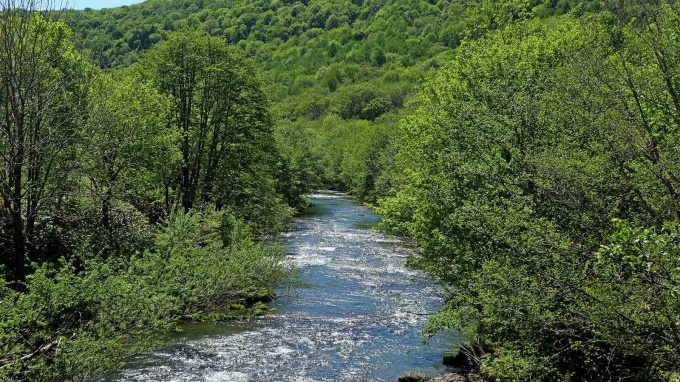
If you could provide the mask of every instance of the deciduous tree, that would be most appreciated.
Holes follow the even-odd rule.
[[[73,49],[68,39],[69,31],[65,25],[54,20],[55,14],[47,10],[51,4],[27,0],[4,0],[0,5],[0,129],[2,135],[0,142],[0,192],[4,222],[8,235],[3,235],[0,246],[8,277],[19,289],[25,277],[26,258],[34,243],[37,220],[45,205],[56,201],[65,191],[66,179],[71,173],[81,136],[80,128],[86,105],[85,98],[90,68]]]

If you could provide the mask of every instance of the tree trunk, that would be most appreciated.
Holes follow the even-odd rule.
[[[26,252],[24,228],[22,212],[22,175],[24,156],[24,138],[23,119],[20,115],[15,117],[18,125],[17,133],[16,152],[12,169],[12,215],[13,237],[14,277],[13,281],[15,290],[24,291],[25,271],[25,256]]]

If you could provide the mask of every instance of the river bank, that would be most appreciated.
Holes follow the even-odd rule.
[[[476,379],[474,374],[462,373],[446,373],[446,374],[434,377],[430,377],[426,376],[419,372],[409,372],[398,378],[397,382],[475,382],[480,380]]]
[[[475,380],[470,376],[472,375],[464,374],[447,374],[445,375],[425,380],[428,382],[472,382]]]

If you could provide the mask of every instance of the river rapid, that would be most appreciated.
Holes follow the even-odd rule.
[[[424,275],[403,267],[408,251],[400,246],[399,241],[373,229],[380,219],[368,209],[346,195],[332,192],[311,195],[311,206],[294,221],[290,231],[284,234],[284,243],[308,286],[279,298],[271,304],[278,311],[261,319],[232,323],[199,323],[186,325],[183,332],[170,338],[167,347],[131,359],[124,369],[103,377],[99,381],[207,381],[242,382],[297,381],[394,381],[406,372],[416,370],[432,375],[443,373],[442,354],[453,352],[451,346],[459,339],[453,334],[436,336],[424,343],[420,333],[428,317],[440,304],[439,288]]]

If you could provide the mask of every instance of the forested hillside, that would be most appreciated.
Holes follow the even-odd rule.
[[[40,15],[12,7],[0,13],[0,40],[15,42],[0,46],[2,153],[2,227],[0,241],[6,284],[0,295],[0,377],[14,380],[69,380],[116,365],[121,358],[151,345],[145,335],[166,329],[179,318],[267,295],[277,285],[294,277],[278,251],[255,240],[278,230],[293,211],[305,205],[304,193],[317,186],[345,190],[372,204],[383,217],[382,227],[417,243],[408,265],[432,275],[448,292],[444,307],[431,318],[426,332],[461,329],[469,340],[463,350],[480,379],[491,381],[677,381],[680,377],[680,150],[678,132],[680,121],[680,4],[670,0],[555,1],[511,0],[254,1],[147,1],[138,5],[104,10],[67,11]]]
[[[178,30],[191,29],[222,38],[251,58],[262,75],[277,119],[277,137],[284,151],[294,146],[282,162],[288,174],[291,201],[306,188],[322,186],[350,190],[360,196],[372,199],[378,196],[374,189],[387,190],[391,181],[380,175],[384,170],[357,158],[355,154],[386,157],[378,161],[381,166],[389,166],[394,153],[385,140],[394,136],[394,127],[417,87],[432,71],[450,60],[460,42],[467,38],[475,39],[514,20],[529,17],[544,18],[566,13],[577,6],[584,12],[598,11],[602,5],[596,1],[560,1],[484,2],[453,0],[429,1],[417,0],[253,2],[197,0],[193,1],[151,1],[137,5],[99,11],[89,10],[67,12],[61,17],[74,31],[73,41],[78,49],[102,68],[121,68],[136,62],[146,49]]]

